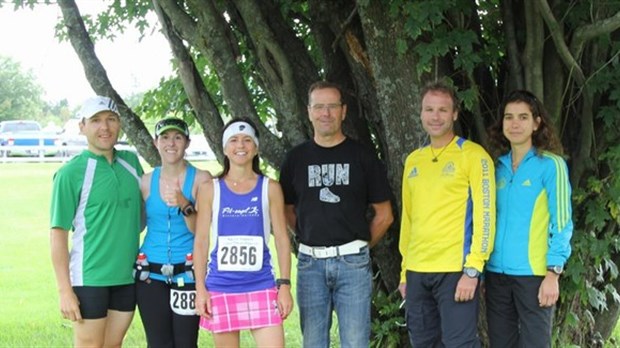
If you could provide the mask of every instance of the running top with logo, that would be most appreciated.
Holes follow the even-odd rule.
[[[214,241],[210,257],[206,279],[206,288],[211,291],[231,293],[239,293],[257,291],[275,287],[275,279],[268,246],[271,228],[268,193],[269,179],[259,174],[256,186],[249,193],[239,194],[231,191],[227,186],[224,180],[214,179],[214,192],[210,241]]]
[[[497,231],[494,249],[487,266],[488,271],[513,275],[532,275],[545,276],[548,266],[560,266],[565,264],[571,252],[570,241],[573,229],[571,201],[571,190],[566,163],[560,156],[547,152],[538,155],[533,147],[525,156],[516,171],[512,171],[512,157],[510,152],[497,160]]]
[[[294,205],[297,218],[296,235],[301,243],[311,246],[335,246],[345,244],[355,240],[369,241],[371,237],[367,216],[368,204],[388,201],[392,196],[384,167],[373,152],[351,139],[347,138],[335,147],[321,147],[312,140],[302,143],[290,151],[281,167],[280,180],[284,193],[285,203]]]
[[[179,213],[178,207],[168,207],[161,198],[160,183],[161,167],[156,167],[153,171],[151,178],[150,193],[146,201],[147,232],[140,250],[147,256],[147,261],[162,264],[184,264],[187,253],[191,253],[193,249],[194,235],[188,228],[183,215]],[[184,196],[193,202],[192,189],[196,174],[196,168],[188,163],[182,192]],[[174,282],[178,282],[178,278],[184,278],[184,283],[193,282],[184,272],[171,278]],[[167,281],[167,276],[151,272],[149,277],[156,280]]]
[[[404,168],[402,186],[402,216],[399,249],[403,258],[401,269],[401,281],[405,282],[406,271],[441,273],[462,271],[463,267],[472,267],[481,272],[492,250],[495,231],[495,185],[494,168],[491,158],[481,146],[457,136],[447,146],[439,156],[435,157],[429,145],[416,150],[407,157]]]
[[[85,150],[61,167],[54,176],[51,204],[51,227],[73,231],[70,255],[70,274],[72,286],[114,286],[134,283],[132,272],[134,262],[138,251],[142,204],[139,183],[143,170],[136,155],[128,151],[115,151],[111,165],[105,157]]]

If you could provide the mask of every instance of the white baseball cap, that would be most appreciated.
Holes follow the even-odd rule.
[[[110,111],[115,113],[120,116],[118,109],[115,102],[110,98],[102,96],[96,96],[86,100],[78,114],[79,118],[90,118],[100,112],[105,111]]]

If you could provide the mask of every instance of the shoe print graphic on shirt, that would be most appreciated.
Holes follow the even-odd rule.
[[[340,197],[330,191],[328,187],[325,187],[320,190],[320,198],[319,196],[320,201],[328,203],[336,203],[340,202]]]

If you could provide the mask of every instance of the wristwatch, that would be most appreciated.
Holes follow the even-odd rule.
[[[196,211],[194,206],[190,201],[186,206],[181,209],[181,213],[186,217],[191,215],[195,213]]]
[[[290,279],[278,278],[280,279],[276,279],[276,285],[278,289],[279,289],[281,285],[286,285],[290,286],[291,284]]]
[[[550,266],[547,266],[547,271],[549,271],[554,273],[557,275],[561,275],[563,272],[563,266],[561,265],[554,265]]]
[[[463,272],[467,277],[472,278],[477,278],[480,276],[480,272],[476,269],[472,267],[464,267],[463,270]]]

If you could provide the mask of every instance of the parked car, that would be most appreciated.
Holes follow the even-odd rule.
[[[200,134],[191,135],[190,139],[191,139],[190,145],[186,151],[187,156],[198,159],[211,160],[215,160],[216,156],[210,147],[204,135]]]
[[[0,122],[0,156],[23,155],[29,156],[38,155],[53,155],[57,153],[58,137],[56,133],[43,131],[39,123],[31,120],[13,120],[9,121],[4,121]]]

